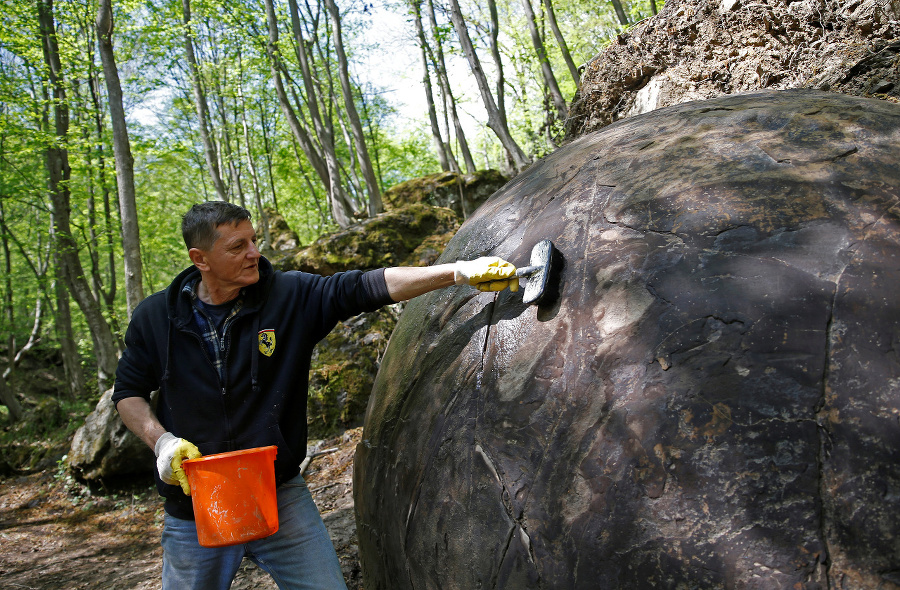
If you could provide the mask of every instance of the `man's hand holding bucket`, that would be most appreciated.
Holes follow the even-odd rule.
[[[157,459],[157,470],[163,482],[172,485],[180,485],[185,495],[190,496],[190,486],[186,475],[182,467],[182,461],[201,457],[201,453],[194,444],[184,439],[178,437],[167,431],[158,440],[154,448]]]

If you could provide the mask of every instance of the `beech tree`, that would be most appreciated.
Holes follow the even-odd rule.
[[[421,15],[421,0],[411,0],[409,4],[416,28],[416,35],[421,54],[422,72],[422,84],[425,92],[427,109],[434,147],[443,172],[451,170],[451,155],[448,148],[443,139],[437,115],[437,110],[433,94],[430,72],[428,44],[424,32]],[[453,169],[458,171],[458,167],[454,160]]]
[[[197,114],[197,122],[201,140],[203,144],[206,163],[218,200],[228,201],[224,183],[221,177],[218,156],[218,150],[210,130],[209,106],[207,102],[205,89],[194,47],[191,17],[191,0],[182,0],[183,13],[185,58],[188,65],[193,89],[194,103]]]
[[[117,362],[117,343],[109,326],[91,292],[78,253],[78,245],[70,228],[70,188],[71,172],[68,157],[67,143],[69,130],[69,112],[65,82],[56,34],[52,0],[38,0],[37,13],[43,56],[48,77],[46,81],[51,99],[54,123],[51,131],[55,136],[55,141],[48,143],[45,153],[49,192],[53,213],[53,227],[59,258],[59,266],[57,270],[71,295],[75,299],[89,326],[96,354],[99,387],[102,393],[111,384]]]
[[[558,45],[560,51],[575,85],[578,91],[581,87],[580,75],[569,50],[568,45],[557,22],[553,5],[552,0],[541,0],[546,13],[547,19]]]
[[[140,237],[135,192],[133,160],[126,122],[120,82],[113,47],[113,18],[111,0],[100,0],[96,23],[99,51],[102,61],[113,130],[113,147],[115,155],[118,195],[123,244],[127,314],[129,319],[133,310],[144,297]]]
[[[562,95],[554,73],[551,66],[540,32],[539,33],[536,18],[530,0],[521,0],[535,53],[539,62],[544,81],[547,86],[551,100],[556,108],[560,120],[565,120],[568,110],[566,102]]]
[[[488,115],[487,125],[495,134],[512,159],[516,171],[520,171],[529,165],[531,161],[525,154],[510,133],[506,116],[499,108],[492,93],[487,79],[468,32],[459,4],[457,0],[450,0],[450,16],[471,71],[476,80],[484,107]]]
[[[427,0],[431,39],[433,50],[428,53],[434,66],[439,81],[439,85],[442,97],[443,111],[446,119],[448,113],[453,122],[454,134],[468,174],[475,174],[476,166],[458,113],[457,104],[450,82],[443,51],[444,37],[438,24],[433,0]]]
[[[383,211],[380,188],[373,169],[359,115],[354,102],[354,92],[350,79],[347,55],[344,50],[340,14],[334,0],[324,0],[332,21],[334,47],[338,62],[338,69],[343,101],[353,134],[354,146],[360,168],[365,179],[368,195],[369,216],[373,216]]]

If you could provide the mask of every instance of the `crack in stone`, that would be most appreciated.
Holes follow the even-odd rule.
[[[669,238],[674,238],[682,245],[684,245],[684,239],[677,234],[674,230],[665,231],[661,230],[656,230],[649,228],[635,227],[624,222],[610,219],[605,209],[602,214],[603,216],[603,220],[608,224],[615,227],[631,230],[643,234],[653,234]],[[735,228],[727,228],[731,230]]]
[[[524,512],[518,516],[514,514],[511,502],[504,501],[504,498],[512,498],[510,491],[503,479],[495,462],[476,439],[474,443],[474,452],[480,456],[502,490],[500,496],[504,510],[512,521],[503,550],[498,561],[498,565],[492,576],[491,587],[496,588],[498,582],[500,567],[504,562],[511,546],[514,533],[518,529],[522,541],[526,548],[529,561],[534,565],[535,560],[530,540],[523,523],[525,518]],[[496,303],[496,295],[489,314],[486,332],[482,347],[481,365],[476,378],[476,392],[480,394],[485,364],[488,352],[493,315],[496,310]],[[477,433],[477,423],[475,427]]]
[[[793,162],[789,159],[778,159],[772,155],[767,151],[757,144],[753,144],[754,146],[774,163],[783,165],[787,165],[791,166]]]
[[[858,152],[859,150],[857,146],[855,146],[850,149],[842,153],[838,154],[831,159],[832,162],[848,157]]]
[[[507,553],[508,553],[516,527],[515,525],[510,527],[509,532],[508,530],[506,541],[501,555],[500,562],[501,564],[505,559]],[[499,566],[493,573],[490,587],[495,590],[498,586],[500,569]]]
[[[534,566],[536,561],[530,538],[524,523],[525,517],[524,512],[518,516],[514,514],[511,502],[505,499],[513,497],[503,479],[494,461],[477,441],[473,450],[481,457],[502,490],[500,496],[503,507],[512,523],[507,534],[506,541],[491,579],[491,588],[497,588],[499,573],[502,565],[505,561],[512,544],[512,540],[516,531],[518,530],[520,539],[526,550],[529,562]]]
[[[818,482],[818,490],[820,506],[819,523],[819,534],[822,540],[825,556],[818,561],[824,569],[826,588],[832,589],[831,569],[832,565],[828,534],[834,516],[828,510],[825,467],[829,455],[828,448],[833,442],[826,426],[827,416],[826,408],[828,404],[828,385],[830,377],[830,366],[837,327],[835,319],[841,280],[850,263],[846,263],[842,268],[835,282],[830,312],[826,326],[825,359],[823,368],[821,397],[815,409],[819,446],[817,456]]]
[[[403,546],[405,551],[409,542],[410,528],[412,518],[416,511],[420,497],[422,482],[432,463],[440,447],[439,441],[449,424],[446,420],[430,437],[428,445],[430,452],[423,468],[419,473],[414,488],[413,498],[410,504],[405,522],[404,541]],[[495,300],[489,303],[490,308],[485,333],[485,338],[482,346],[481,365],[476,373],[476,393],[481,391],[481,383],[489,339],[491,322],[496,308],[495,304],[496,298],[495,294]],[[448,416],[452,415],[451,409],[456,405],[460,392],[457,390],[445,406],[444,415]]]

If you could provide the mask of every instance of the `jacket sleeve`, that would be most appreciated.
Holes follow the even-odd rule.
[[[328,277],[315,276],[315,294],[312,299],[315,303],[314,307],[318,308],[320,320],[316,341],[321,340],[339,322],[361,313],[374,311],[386,305],[395,303],[389,294],[384,277],[384,268],[366,272],[356,270],[337,273]]]
[[[130,397],[141,397],[149,401],[151,393],[159,387],[158,363],[156,349],[151,341],[156,335],[156,331],[149,329],[151,321],[148,305],[142,305],[137,306],[126,331],[125,340],[126,347],[118,363],[112,400],[115,405],[121,400]],[[147,299],[144,303],[151,303]]]

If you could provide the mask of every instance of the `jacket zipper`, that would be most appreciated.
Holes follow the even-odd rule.
[[[226,428],[226,439],[230,441],[233,437],[229,414],[226,403],[227,388],[221,377],[216,369],[214,361],[208,355],[203,338],[198,334],[192,330],[185,328],[181,328],[181,331],[188,333],[197,341],[200,346],[202,353],[213,370],[220,385],[221,393],[222,410]],[[218,338],[220,351],[225,352],[225,337],[227,334],[227,326],[222,339]],[[223,371],[227,376],[227,355],[223,355]],[[230,442],[229,447],[234,446]],[[234,449],[228,448],[229,451]]]
[[[235,315],[227,319],[223,327],[223,333],[219,342],[222,355],[223,371],[223,375],[227,377],[228,373],[228,355],[227,353],[231,327],[239,318],[245,315],[242,310]],[[229,450],[235,450],[236,446],[233,441],[234,437],[229,413],[227,407],[226,398],[228,394],[226,381],[222,380],[220,383],[222,388],[222,393],[223,411]]]

